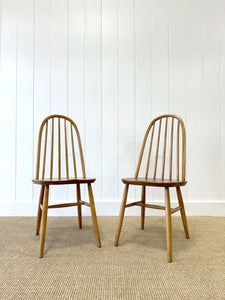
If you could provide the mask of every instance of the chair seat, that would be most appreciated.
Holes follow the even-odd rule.
[[[148,186],[165,187],[174,187],[183,186],[188,182],[184,181],[168,180],[167,179],[161,180],[162,179],[142,178],[123,178],[122,181],[123,183],[128,184],[135,185]]]
[[[45,179],[33,179],[32,182],[36,184],[45,185],[54,185],[71,184],[79,184],[92,183],[97,179],[93,178],[72,178],[66,179],[68,178],[63,178],[59,179],[57,178],[49,179],[51,178],[47,178]]]

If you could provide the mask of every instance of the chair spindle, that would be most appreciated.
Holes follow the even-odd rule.
[[[163,156],[163,160],[162,171],[162,180],[164,179],[165,167],[166,150],[167,135],[167,131],[168,117],[166,119],[165,125],[164,140]]]
[[[46,123],[45,138],[44,148],[43,161],[42,175],[42,179],[44,179],[45,173],[45,167],[46,157],[47,143],[48,127],[48,122]]]
[[[152,130],[150,143],[148,157],[147,162],[146,173],[145,177],[147,180],[149,170],[150,160],[152,148],[153,140],[155,125],[154,123],[152,129]]]
[[[177,180],[179,180],[179,121],[177,124]]]
[[[51,144],[51,157],[50,172],[50,179],[52,179],[53,169],[53,160],[54,144],[54,118],[52,118],[52,129]]]
[[[158,159],[159,145],[160,140],[161,126],[161,120],[160,118],[159,125],[158,134],[157,147],[156,151],[155,164],[154,175],[154,179],[156,178],[157,168]]]
[[[71,127],[71,135],[72,149],[73,158],[74,172],[75,178],[77,178],[76,162],[75,157],[74,141],[73,137],[72,123],[70,127]]]
[[[85,168],[81,141],[78,129],[73,120],[66,116],[56,114],[46,117],[42,122],[39,130],[38,139],[36,169],[36,178],[31,181],[36,184],[41,185],[41,189],[39,199],[36,230],[36,235],[38,235],[41,230],[40,243],[40,251],[39,258],[43,257],[46,231],[48,209],[77,206],[78,214],[79,227],[82,228],[82,213],[81,206],[85,205],[91,208],[91,212],[94,230],[96,237],[98,247],[101,247],[101,245],[93,194],[91,184],[95,182],[95,178],[86,178]],[[64,203],[49,205],[49,188],[56,185],[77,185],[77,201],[75,202]],[[75,155],[76,137],[79,149],[76,153],[79,159],[79,152],[80,152],[81,165],[83,174],[83,178],[77,177],[77,172],[76,168]],[[89,202],[81,201],[80,189],[80,185],[86,185],[88,189]],[[70,155],[73,156],[73,162],[75,177],[69,178],[69,171]],[[53,163],[58,164],[54,169]],[[66,144],[61,146],[61,142]],[[70,135],[69,130],[71,130],[71,138]],[[64,168],[66,168],[66,176],[65,173]],[[71,175],[73,176],[73,171],[71,171]],[[41,170],[42,164],[43,160],[43,167]],[[68,124],[71,124],[70,129]]]
[[[170,175],[169,177],[171,181],[172,178],[172,167],[173,151],[173,132],[174,122],[174,118],[172,118],[171,131],[171,136],[170,151]]]
[[[68,158],[68,151],[67,136],[67,129],[66,120],[64,120],[64,124],[65,136],[65,148],[66,164],[66,168],[67,180],[69,177],[69,173]]]
[[[60,118],[58,118],[58,178],[61,179],[61,139],[60,124]]]

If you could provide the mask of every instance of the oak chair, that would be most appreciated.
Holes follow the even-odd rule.
[[[32,180],[34,184],[38,184],[41,185],[37,217],[36,235],[39,235],[40,227],[41,225],[40,246],[40,258],[43,257],[46,229],[48,208],[59,208],[73,206],[77,206],[79,227],[82,228],[82,215],[81,206],[85,205],[91,208],[92,219],[98,247],[101,247],[101,243],[100,238],[92,189],[91,185],[95,180],[95,178],[87,178],[86,176],[84,160],[80,136],[78,129],[73,120],[65,116],[56,114],[48,116],[44,119],[40,127],[38,141],[37,152],[36,175],[35,179]],[[55,185],[70,185],[75,183],[76,187],[76,202],[51,205],[48,204],[49,200],[49,187]],[[81,200],[81,185],[85,184],[87,184],[89,199],[89,203]],[[82,173],[81,177],[77,176]]]
[[[123,197],[120,212],[118,226],[115,238],[114,246],[118,246],[125,210],[125,208],[133,206],[141,206],[141,229],[144,229],[145,213],[145,207],[154,209],[165,210],[166,220],[167,253],[169,262],[172,262],[172,235],[171,214],[180,211],[186,238],[189,238],[188,228],[184,206],[180,187],[185,185],[187,183],[185,179],[186,159],[186,136],[184,124],[181,118],[178,116],[170,114],[165,114],[154,119],[149,125],[145,134],[134,178],[123,178],[122,181],[125,185]],[[146,186],[159,187],[165,188],[165,206],[146,203]],[[142,186],[141,201],[138,201],[126,204],[129,185]],[[177,189],[176,190],[179,206],[175,208],[171,208],[170,201],[170,193],[169,189],[173,187]],[[141,171],[143,175],[140,178]]]

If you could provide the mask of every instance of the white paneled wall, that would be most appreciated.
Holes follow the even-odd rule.
[[[118,214],[123,188],[120,178],[133,175],[145,130],[153,117],[165,113],[174,113],[180,115],[185,122],[187,133],[187,176],[188,184],[183,190],[188,214],[225,215],[225,5],[225,1],[220,0],[45,0],[0,0],[0,141],[0,215],[35,215],[39,192],[39,188],[32,185],[31,180],[35,172],[36,148],[38,131],[42,119],[50,113],[60,113],[72,117],[77,124],[81,135],[85,158],[87,174],[97,179],[93,186],[98,213],[105,215]],[[74,198],[75,187],[58,187],[51,191],[51,201],[58,201],[62,198],[70,200]],[[149,190],[147,195],[155,201],[163,201],[163,193],[160,189]],[[129,198],[140,198],[140,189],[131,189]],[[57,214],[71,214],[71,210],[57,210]],[[131,210],[131,214],[136,214],[139,210]],[[82,190],[83,197],[87,197],[86,192]]]

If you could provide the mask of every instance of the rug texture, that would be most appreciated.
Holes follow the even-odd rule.
[[[44,257],[39,259],[39,237],[35,235],[36,218],[0,218],[0,299],[88,299],[159,299],[172,300],[191,299],[208,300],[216,299],[225,300],[225,218],[205,217],[187,217],[190,236],[189,240],[185,239],[181,218],[173,215],[173,263],[167,263],[165,221],[165,217],[146,217],[145,231],[140,229],[140,217],[125,217],[119,245],[116,249],[113,245],[118,218],[114,217],[98,217],[99,228],[102,244],[101,248],[97,247],[92,224],[92,219],[88,217],[83,217],[83,230],[78,229],[77,217],[48,217]]]

